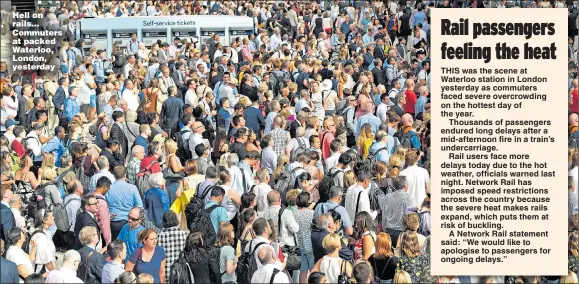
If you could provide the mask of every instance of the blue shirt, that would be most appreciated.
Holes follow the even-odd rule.
[[[80,112],[80,107],[77,98],[73,98],[70,96],[65,100],[64,105],[64,109],[65,115],[70,121],[76,115]]]
[[[425,111],[425,106],[427,102],[427,98],[423,96],[420,96],[417,100],[416,104],[415,105],[415,114],[422,113],[426,112]]]
[[[227,215],[226,209],[220,206],[216,208],[211,212],[210,217],[212,224],[216,233],[219,231],[219,226],[221,222],[229,222]],[[209,208],[214,205],[219,205],[216,201],[212,200],[211,200],[206,203],[205,208],[205,209]]]
[[[413,17],[412,26],[413,28],[416,27],[417,24],[423,24],[426,17],[424,11],[420,11],[420,12],[415,13]]]
[[[46,143],[42,148],[42,152],[48,153],[52,153],[54,155],[55,161],[55,165],[56,167],[60,167],[61,163],[60,159],[65,151],[66,150],[62,142],[59,137],[55,136],[47,142]]]
[[[365,124],[368,123],[370,124],[372,128],[372,132],[375,134],[377,131],[381,123],[381,120],[377,117],[371,113],[370,114],[366,114],[360,117],[357,122],[356,126],[356,130],[355,133],[357,138],[360,134],[361,127]]]
[[[153,283],[162,283],[160,279],[160,272],[161,262],[166,259],[165,251],[163,247],[158,245],[155,249],[154,253],[150,261],[146,262],[142,261],[142,250],[141,255],[137,255],[139,250],[134,250],[130,256],[129,260],[135,264],[135,274],[138,275],[142,273],[146,273],[151,275],[154,279]],[[163,283],[165,280],[163,278]]]
[[[169,196],[167,191],[160,188],[150,188],[145,194],[145,198],[144,205],[149,219],[159,228],[163,228],[163,215],[169,210],[170,206]]]
[[[353,226],[352,221],[351,221],[348,213],[345,207],[341,206],[338,204],[332,202],[332,201],[328,201],[324,203],[321,203],[317,206],[314,209],[314,214],[313,218],[317,220],[317,219],[321,215],[329,212],[333,210],[340,214],[342,222],[342,228],[338,231],[342,231],[343,228],[348,228]]]
[[[394,146],[394,139],[392,136],[388,136],[388,142],[386,145],[380,142],[374,143],[373,143],[369,149],[369,152],[374,155],[374,153],[376,154],[375,157],[377,161],[382,161],[386,163],[387,165],[389,164],[389,160],[392,150]],[[383,148],[386,147],[386,149],[382,150],[379,149],[382,149]],[[376,152],[379,150],[380,150],[377,154]]]
[[[122,228],[118,235],[117,239],[124,241],[127,251],[127,256],[125,261],[130,259],[129,258],[129,257],[132,253],[139,245],[138,237],[139,233],[146,229],[141,225],[140,226],[136,228],[131,230],[129,226],[129,224],[125,224]]]
[[[128,220],[128,215],[130,210],[134,207],[143,207],[143,205],[140,194],[136,186],[128,183],[124,180],[118,180],[111,185],[109,190],[105,196],[108,203],[111,215],[116,214],[116,216],[110,221]]]
[[[217,116],[217,126],[224,126],[228,131],[229,127],[231,118],[231,113],[227,110],[224,108],[222,108],[218,111]]]
[[[2,272],[0,278],[0,282],[3,283],[19,283],[19,275],[16,264],[13,262],[8,260],[3,257],[0,257],[0,264],[2,268]]]
[[[142,135],[139,135],[135,140],[135,145],[139,145],[143,147],[144,149],[144,153],[148,153],[148,139],[144,138]]]

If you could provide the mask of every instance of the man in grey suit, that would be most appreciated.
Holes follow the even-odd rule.
[[[211,167],[215,167],[213,163],[209,157],[210,149],[203,143],[196,145],[194,150],[198,157],[199,158],[195,159],[197,161],[198,169],[198,174],[205,175],[207,168]]]

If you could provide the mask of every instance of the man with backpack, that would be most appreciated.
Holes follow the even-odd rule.
[[[342,232],[349,236],[353,234],[353,224],[351,220],[345,207],[340,205],[344,199],[343,188],[338,186],[332,186],[329,191],[329,200],[323,203],[319,203],[314,209],[314,214],[313,218],[318,219],[322,215],[332,211],[334,211],[340,214],[342,223],[342,228],[336,228],[336,231]]]
[[[31,129],[24,139],[24,143],[25,151],[27,155],[31,156],[33,161],[33,165],[31,169],[36,175],[42,163],[43,158],[41,149],[42,145],[40,141],[40,136],[43,132],[44,126],[43,124],[35,124]]]
[[[397,135],[401,145],[404,147],[411,149],[420,150],[421,146],[420,139],[413,126],[414,121],[411,115],[407,113],[402,116],[402,126]]]
[[[347,137],[347,147],[351,147],[355,146],[356,142],[355,138],[356,138],[354,130],[355,130],[355,111],[357,104],[357,99],[353,96],[349,96],[345,98],[346,102],[346,106],[342,109],[340,113],[344,119],[344,121],[347,131],[346,133]]]
[[[380,130],[376,132],[375,138],[375,142],[370,146],[369,151],[370,154],[375,161],[382,161],[389,165],[389,160],[390,156],[396,149],[395,138],[387,135],[386,131]]]
[[[216,186],[211,189],[210,195],[211,196],[209,201],[205,204],[204,209],[207,213],[208,211],[215,234],[219,233],[219,228],[222,223],[228,223],[230,218],[228,218],[226,209],[220,206],[224,198],[225,191],[222,187]],[[189,215],[186,219],[192,220]]]

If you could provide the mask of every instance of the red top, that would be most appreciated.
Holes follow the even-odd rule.
[[[578,100],[579,100],[578,96],[579,92],[579,89],[574,89],[572,92],[572,103],[570,108],[571,112],[579,114],[579,104]]]
[[[140,167],[141,171],[145,170],[150,163],[152,162],[156,162],[157,160],[158,159],[154,156],[148,156],[142,159]],[[161,172],[160,163],[157,162],[156,164],[151,167],[151,174],[153,174]]]
[[[329,157],[331,156],[331,152],[330,145],[331,143],[335,138],[333,133],[327,131],[323,131],[319,137],[320,139],[324,138],[321,142],[322,157],[324,161]]]
[[[406,96],[406,103],[403,110],[405,113],[409,113],[414,114],[415,112],[415,106],[417,101],[417,97],[414,91],[410,90],[406,90],[405,94]]]
[[[16,153],[18,157],[20,157],[24,156],[25,152],[25,150],[23,144],[19,141],[14,139],[11,145],[11,149]]]

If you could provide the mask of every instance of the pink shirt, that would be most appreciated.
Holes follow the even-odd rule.
[[[96,214],[99,226],[104,239],[105,245],[108,245],[111,241],[110,215],[108,204],[104,198],[102,194],[94,192],[94,196],[97,197],[97,202],[98,210]]]

